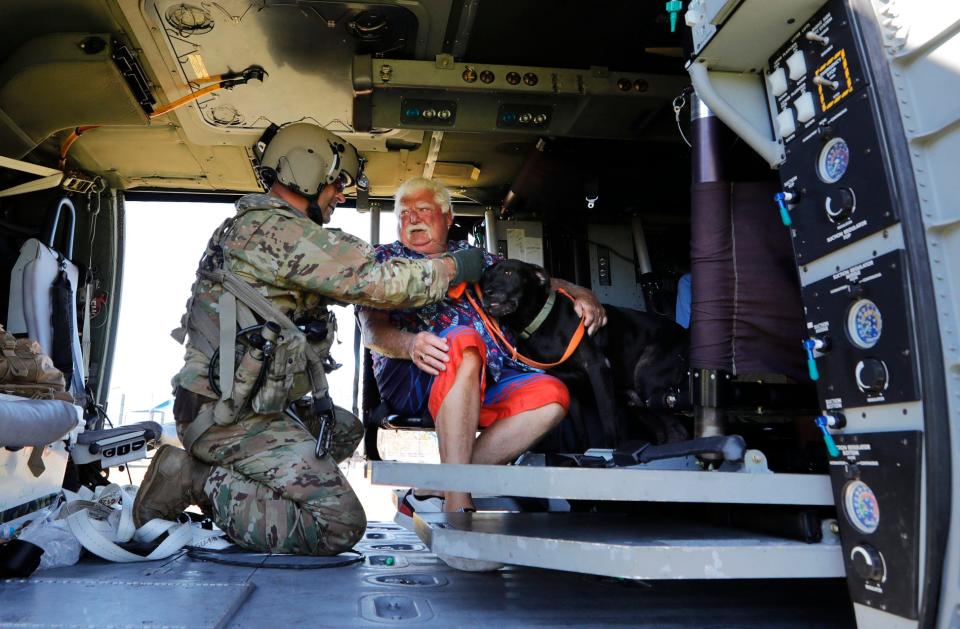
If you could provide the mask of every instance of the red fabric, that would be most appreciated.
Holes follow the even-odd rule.
[[[569,393],[565,385],[557,379],[546,374],[521,372],[512,377],[505,377],[487,392],[486,373],[486,368],[481,373],[479,386],[482,401],[479,422],[479,427],[487,427],[499,420],[552,403],[558,403],[566,410],[569,406]],[[428,401],[428,408],[432,416],[436,418],[443,401],[453,385],[465,351],[471,348],[478,352],[484,365],[486,361],[486,347],[482,338],[475,330],[465,327],[457,327],[444,336],[449,346],[449,361],[446,369],[434,378]]]

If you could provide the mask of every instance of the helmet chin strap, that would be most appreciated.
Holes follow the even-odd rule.
[[[321,226],[325,224],[322,208],[317,203],[320,193],[324,189],[325,185],[320,187],[317,193],[308,197],[304,197],[308,200],[307,215],[312,221]]]

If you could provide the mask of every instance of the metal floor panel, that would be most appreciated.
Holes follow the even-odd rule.
[[[103,587],[90,591],[77,587],[49,606],[61,624],[83,624],[74,614],[78,605],[98,605],[115,615],[96,626],[160,626],[161,615],[154,614],[152,623],[144,622],[137,607],[154,611],[171,605],[171,598],[159,587],[149,601],[130,598],[108,587],[110,581],[205,582],[254,586],[249,596],[228,622],[227,627],[250,628],[298,626],[341,628],[414,625],[439,628],[493,626],[502,629],[517,627],[635,627],[665,629],[717,628],[764,629],[854,628],[854,615],[842,580],[672,581],[641,582],[512,566],[492,573],[456,572],[425,550],[385,552],[372,547],[388,544],[417,547],[418,537],[390,523],[371,523],[358,548],[370,557],[393,557],[392,565],[359,565],[327,570],[252,569],[201,562],[187,558],[140,564],[114,564],[85,558],[76,566],[36,573],[35,578],[98,580]],[[32,595],[9,582],[0,582],[0,615],[30,608]],[[216,626],[216,619],[203,607],[218,608],[224,601],[212,596],[200,603],[192,600],[182,609],[193,614],[191,626]],[[417,609],[422,615],[396,619],[404,609]]]
[[[451,490],[490,495],[593,500],[755,504],[834,505],[829,476],[808,474],[776,474],[729,472],[675,471],[644,469],[603,469],[515,466],[398,463],[393,462],[370,462],[367,469],[372,483],[435,490]]]
[[[0,626],[69,627],[150,626],[171,627],[224,627],[254,588],[252,584],[169,580],[101,578],[58,578],[41,576],[27,579],[8,580],[1,584],[5,602],[0,608]]]
[[[812,544],[716,525],[638,521],[638,516],[612,516],[607,514],[463,513],[433,513],[415,516],[418,535],[438,555],[630,579],[728,579],[839,578],[845,575],[841,547],[837,541]]]

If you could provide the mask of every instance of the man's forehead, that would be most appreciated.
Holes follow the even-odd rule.
[[[433,192],[427,189],[421,189],[414,192],[403,195],[400,200],[400,205],[404,207],[409,206],[415,206],[419,207],[426,206],[439,207]]]

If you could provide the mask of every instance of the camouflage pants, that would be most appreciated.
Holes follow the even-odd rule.
[[[363,425],[350,415],[348,421],[338,413],[329,453],[319,460],[315,455],[316,438],[320,423],[313,418],[303,418],[309,432],[286,416],[248,415],[234,424],[225,426],[215,425],[195,442],[191,454],[199,460],[214,466],[204,488],[212,503],[214,521],[239,546],[253,551],[313,555],[334,555],[352,547],[361,537],[366,527],[366,518],[361,504],[337,465],[353,453],[363,435]],[[212,411],[215,402],[209,401],[200,406],[198,416]],[[185,427],[178,422],[178,433]]]

